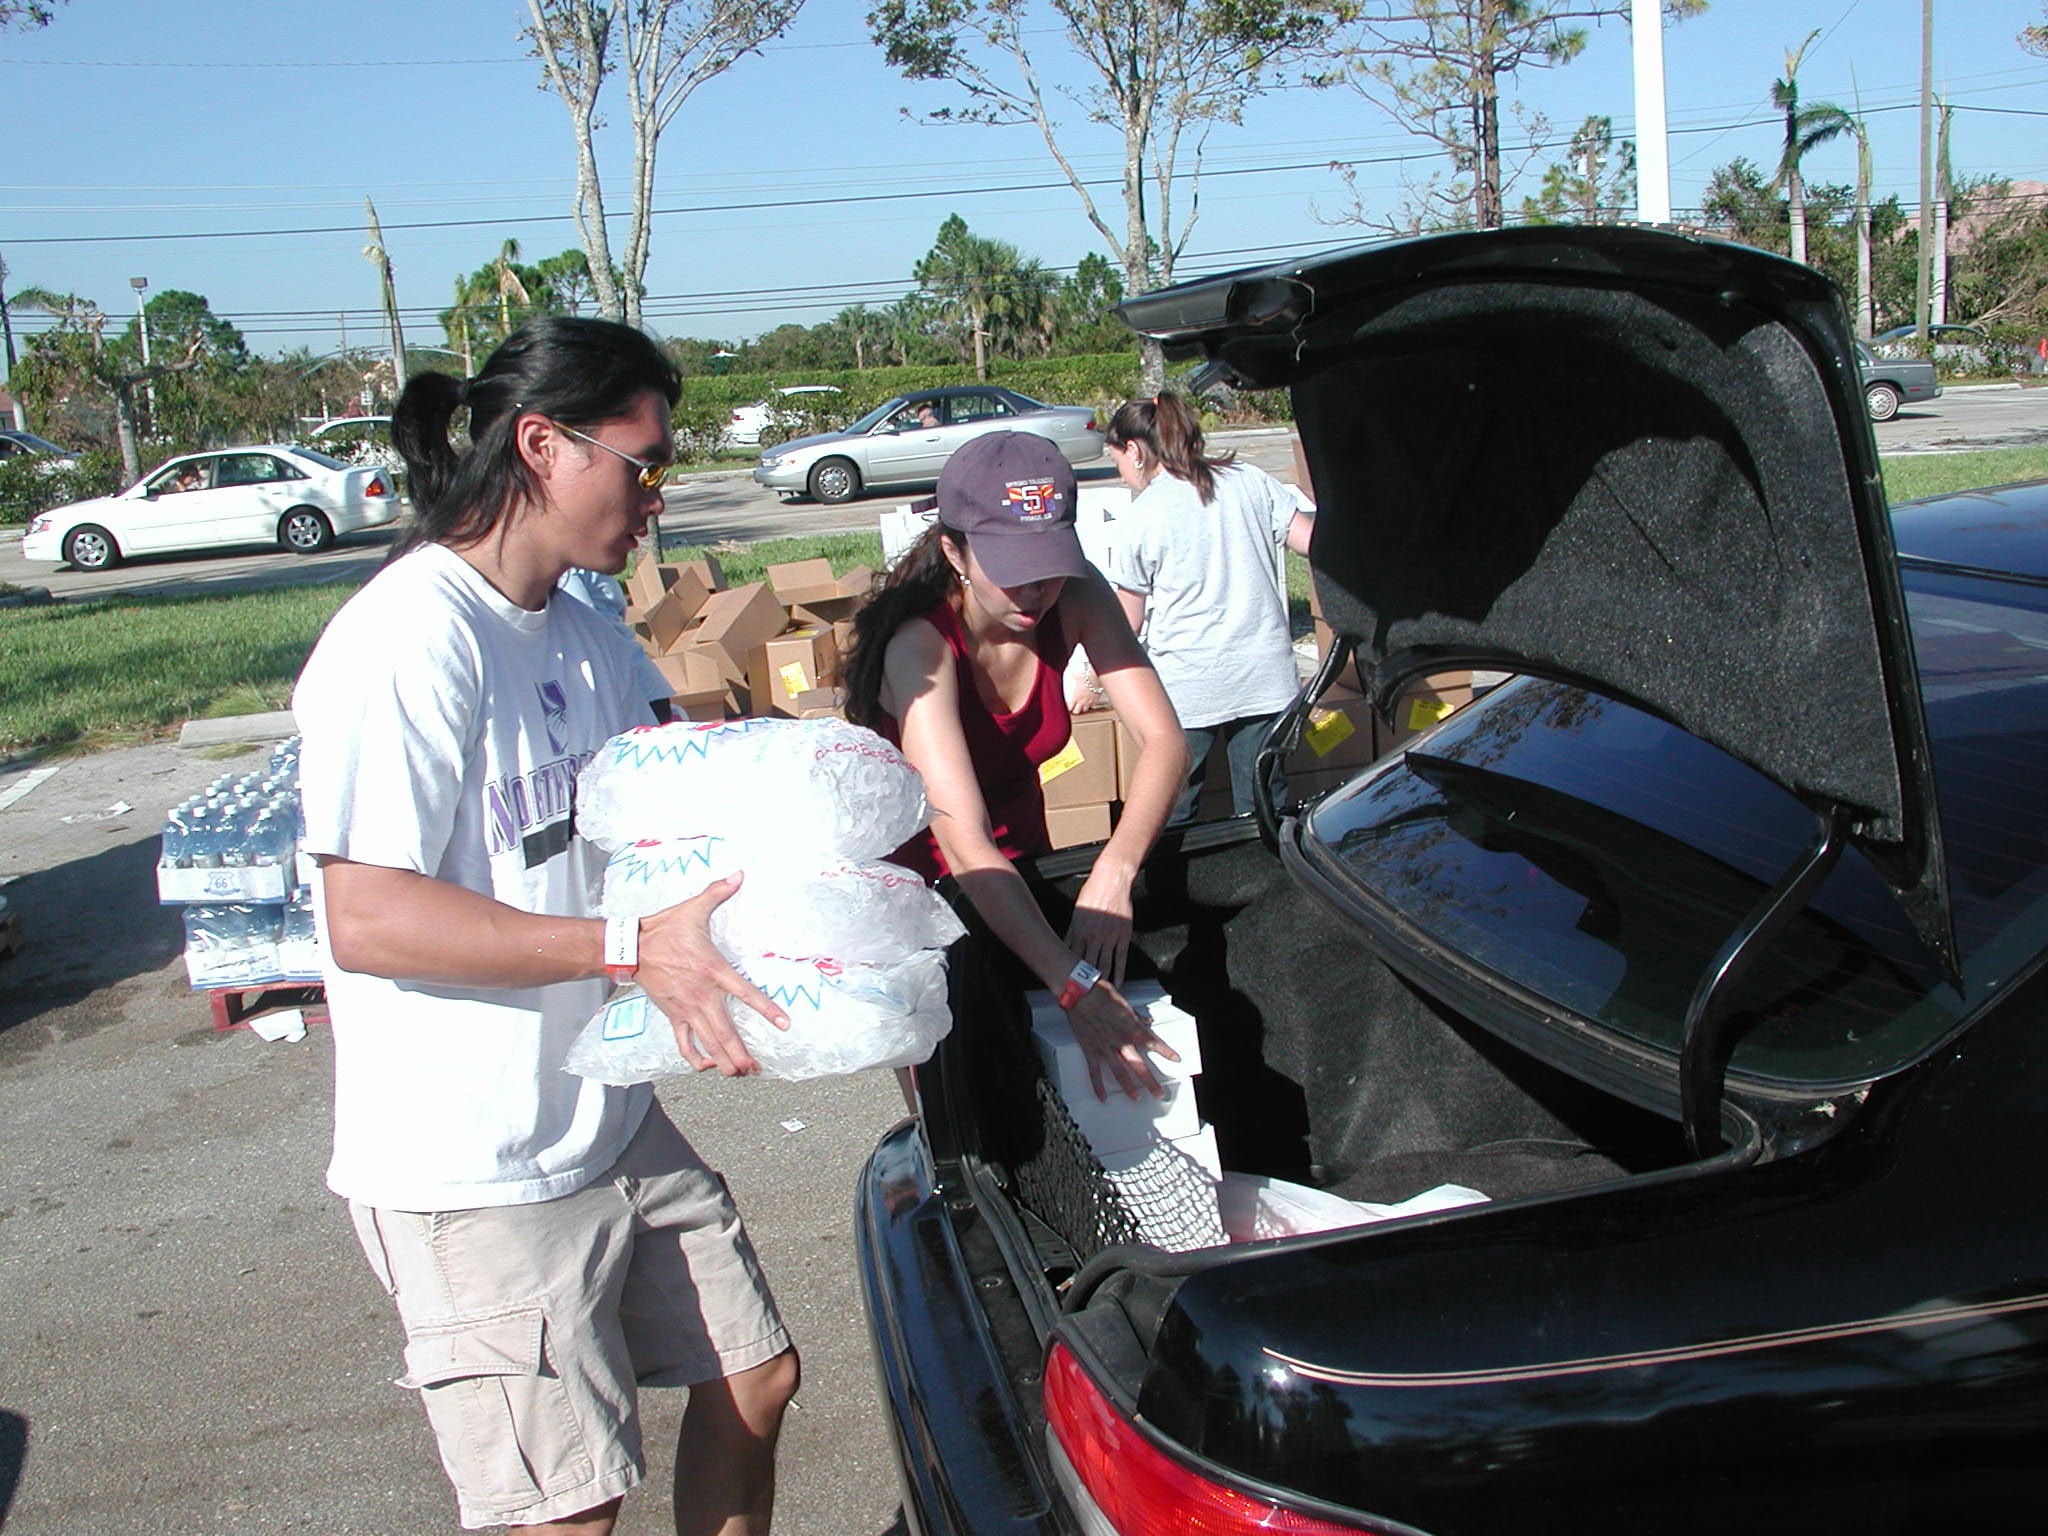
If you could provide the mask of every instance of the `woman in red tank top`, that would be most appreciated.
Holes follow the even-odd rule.
[[[1186,770],[1185,737],[1106,580],[1087,563],[1073,529],[1077,485],[1071,468],[1053,445],[1028,433],[1002,432],[976,438],[953,455],[938,481],[938,523],[901,559],[856,623],[856,640],[846,668],[848,718],[888,736],[921,772],[935,815],[930,829],[893,857],[931,877],[950,872],[994,932],[1066,1006],[1098,1091],[1159,1092],[1145,1052],[1171,1055],[1118,992],[1132,930],[1132,884],[1169,814]],[[1122,816],[1078,894],[1073,921],[1064,937],[1051,927],[1011,860],[1049,850],[1038,767],[1064,748],[1072,733],[1060,675],[1076,645],[1082,647],[1140,750]]]

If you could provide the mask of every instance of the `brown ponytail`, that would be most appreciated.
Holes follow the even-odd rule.
[[[1163,390],[1157,397],[1129,401],[1114,412],[1105,435],[1110,444],[1120,447],[1133,441],[1142,442],[1166,472],[1193,485],[1205,506],[1214,499],[1214,471],[1234,463],[1234,454],[1205,455],[1203,436],[1197,414],[1180,396]]]

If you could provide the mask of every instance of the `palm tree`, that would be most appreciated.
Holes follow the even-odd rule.
[[[987,381],[987,345],[991,322],[999,309],[1007,316],[1025,260],[1017,249],[1005,242],[972,235],[962,217],[954,213],[943,224],[933,247],[914,269],[915,279],[958,321],[963,322],[969,331],[976,381]]]
[[[1771,85],[1771,102],[1785,115],[1785,138],[1776,180],[1787,192],[1790,223],[1790,255],[1795,262],[1806,262],[1805,199],[1799,164],[1808,152],[1844,133],[1856,132],[1855,119],[1843,109],[1831,103],[1811,103],[1801,107],[1796,76],[1805,52],[1821,34],[1818,30],[1810,33],[1797,49],[1786,51],[1786,75]]]

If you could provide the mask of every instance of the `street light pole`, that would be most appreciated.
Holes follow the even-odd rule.
[[[136,276],[130,279],[131,286],[135,292],[143,369],[147,370],[151,365],[151,350],[144,295],[148,285],[147,277]],[[154,408],[153,384],[145,380],[143,387],[147,415],[152,429]]]

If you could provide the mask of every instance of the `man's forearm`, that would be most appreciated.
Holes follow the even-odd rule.
[[[331,956],[344,969],[406,981],[515,988],[531,987],[604,975],[601,919],[528,913],[459,886],[421,874],[335,859],[321,860]]]

